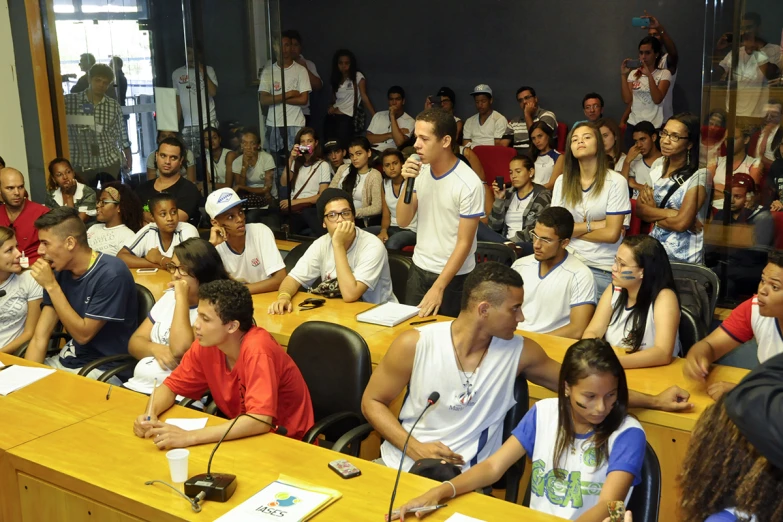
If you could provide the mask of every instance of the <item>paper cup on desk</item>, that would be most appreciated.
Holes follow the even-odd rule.
[[[166,454],[169,464],[172,482],[177,483],[184,483],[188,477],[188,468],[189,450],[185,449],[175,449],[167,452]]]

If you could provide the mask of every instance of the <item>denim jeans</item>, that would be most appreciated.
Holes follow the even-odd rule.
[[[385,244],[386,248],[389,250],[401,250],[407,246],[414,246],[416,243],[416,233],[412,231],[395,226],[390,226],[387,231],[389,237]],[[371,226],[364,229],[366,231],[375,235],[379,234],[381,230],[381,226]]]

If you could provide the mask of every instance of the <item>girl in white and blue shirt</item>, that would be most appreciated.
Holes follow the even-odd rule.
[[[639,422],[627,414],[628,390],[624,371],[610,344],[598,339],[585,339],[573,344],[566,353],[560,373],[558,398],[540,400],[531,408],[509,438],[497,452],[459,476],[442,484],[402,506],[401,514],[414,507],[438,505],[447,499],[493,484],[518,460],[528,454],[533,462],[530,508],[569,520],[602,522],[607,514],[607,502],[629,500],[633,487],[641,483],[641,472],[646,446],[645,434]]]

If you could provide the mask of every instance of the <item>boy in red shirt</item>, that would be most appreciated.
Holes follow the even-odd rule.
[[[180,364],[155,392],[151,420],[146,420],[146,414],[138,416],[134,424],[134,432],[138,437],[151,438],[160,450],[217,442],[226,431],[228,423],[192,431],[186,431],[158,420],[158,416],[170,408],[175,402],[176,394],[199,400],[209,389],[219,409],[232,419],[246,412],[263,421],[286,427],[290,437],[300,439],[314,423],[312,405],[308,389],[297,366],[266,330],[252,325],[253,307],[251,296],[246,286],[236,281],[220,280],[201,285],[199,291],[198,317],[194,325],[196,339],[184,356]],[[225,439],[231,440],[265,433],[272,430],[271,426],[242,416]]]

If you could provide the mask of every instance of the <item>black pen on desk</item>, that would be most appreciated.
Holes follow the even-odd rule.
[[[106,396],[106,400],[109,400],[110,398],[111,393],[113,386],[113,384],[110,384],[110,385],[107,392]]]
[[[434,318],[430,318],[432,319],[420,320],[422,321],[416,321],[409,323],[410,326],[414,326],[438,321]]]

